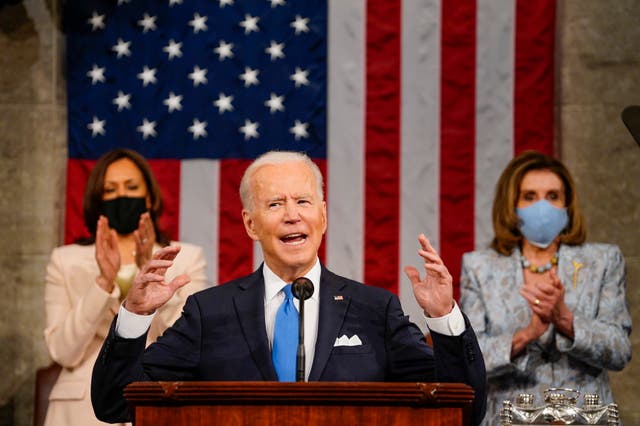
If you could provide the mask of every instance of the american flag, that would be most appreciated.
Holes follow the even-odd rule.
[[[148,158],[162,187],[166,207],[162,223],[173,238],[202,245],[208,254],[208,278],[214,285],[250,272],[262,261],[260,250],[244,233],[237,187],[244,168],[255,156],[272,149],[303,150],[318,162],[326,177],[329,226],[320,257],[334,272],[397,292],[410,316],[419,312],[401,266],[421,264],[417,252],[417,234],[423,231],[440,251],[455,280],[459,275],[461,253],[487,245],[492,235],[490,215],[494,185],[502,169],[513,155],[529,148],[552,154],[555,1],[479,0],[100,0],[66,2],[69,155],[65,241],[69,242],[86,233],[82,218],[82,194],[88,173],[98,157],[111,148],[126,146],[137,150]]]

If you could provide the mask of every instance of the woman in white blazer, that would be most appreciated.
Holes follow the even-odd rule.
[[[467,253],[463,256],[461,279],[461,307],[468,316],[477,335],[485,360],[488,379],[488,399],[485,425],[500,424],[500,410],[505,399],[514,402],[520,393],[534,394],[534,406],[544,405],[544,391],[548,388],[571,388],[584,393],[599,394],[601,403],[614,402],[607,371],[621,371],[631,358],[630,330],[631,320],[626,299],[626,274],[624,260],[618,247],[610,244],[585,243],[586,233],[572,178],[563,164],[551,157],[529,150],[514,158],[507,166],[497,183],[492,215],[495,236],[490,248]]]
[[[105,424],[95,418],[90,399],[90,382],[93,365],[111,323],[140,265],[144,264],[157,248],[173,244],[158,227],[158,219],[162,211],[162,202],[160,190],[147,161],[133,150],[116,149],[105,154],[97,162],[88,180],[83,203],[85,222],[91,236],[74,244],[67,245],[53,249],[46,273],[45,295],[46,317],[45,342],[52,359],[63,367],[60,375],[50,394],[45,426],[85,426]],[[205,269],[206,265],[202,249],[190,244],[180,243],[182,249],[167,274],[169,280],[180,273],[189,275],[191,282],[176,293],[169,303],[161,308],[154,319],[148,335],[148,343],[153,341],[177,319],[188,295],[205,288],[206,284]]]

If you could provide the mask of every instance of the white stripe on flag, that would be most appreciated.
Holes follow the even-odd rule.
[[[402,20],[402,35],[401,170],[400,270],[398,271],[399,295],[404,311],[417,325],[424,324],[422,310],[415,300],[411,284],[402,270],[405,265],[412,265],[423,271],[421,258],[417,254],[418,244],[417,237],[419,233],[424,233],[437,248],[439,241],[439,182],[440,170],[439,165],[440,147],[440,91],[439,87],[440,63],[440,0],[425,0],[420,2],[412,1],[403,1]]]
[[[181,164],[180,213],[179,239],[201,246],[204,251],[207,264],[206,275],[209,282],[217,285],[218,269],[218,241],[219,205],[219,185],[220,165],[218,160],[183,160]]]
[[[330,0],[328,6],[329,35],[328,48],[328,151],[327,155],[328,195],[328,226],[326,242],[326,263],[334,272],[359,281],[363,280],[364,218],[364,127],[365,27],[366,9],[364,0],[351,1],[337,0]]]
[[[486,248],[493,237],[491,214],[495,185],[502,170],[513,156],[514,124],[513,117],[514,105],[513,98],[514,94],[515,4],[514,0],[478,0],[477,22],[476,115],[475,184],[475,248]]]

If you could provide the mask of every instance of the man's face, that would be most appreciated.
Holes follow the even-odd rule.
[[[254,172],[251,184],[251,192],[253,200],[252,210],[243,210],[243,219],[247,233],[252,239],[260,242],[266,264],[282,279],[289,282],[304,274],[314,265],[322,237],[326,229],[326,203],[319,198],[317,185],[313,173],[308,166],[300,161],[275,165],[265,165]]]

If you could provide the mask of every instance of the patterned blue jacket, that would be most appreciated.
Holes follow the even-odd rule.
[[[529,324],[531,313],[528,303],[518,292],[524,283],[519,250],[515,249],[511,256],[504,256],[491,249],[470,252],[463,256],[461,278],[461,305],[476,332],[485,361],[489,383],[485,424],[492,425],[499,424],[499,414],[503,399],[514,401],[519,392],[535,394],[534,404],[539,405],[544,402],[544,389],[551,387],[570,387],[583,393],[598,393],[603,404],[613,401],[607,370],[621,371],[631,358],[631,319],[626,299],[626,270],[623,257],[617,246],[606,244],[584,244],[579,246],[560,246],[557,274],[565,288],[565,303],[573,311],[575,336],[573,341],[554,331],[552,326],[536,341],[529,344],[524,351],[511,360],[510,355],[513,333]]]

